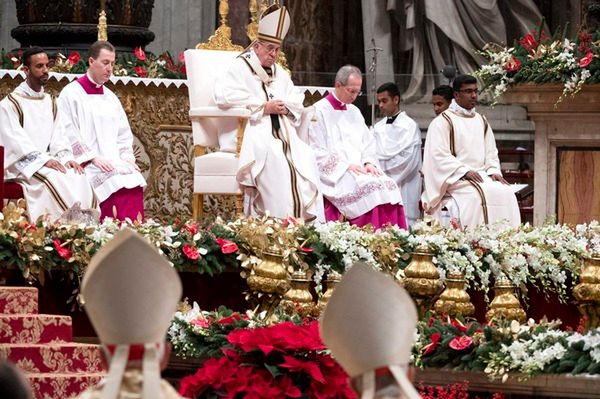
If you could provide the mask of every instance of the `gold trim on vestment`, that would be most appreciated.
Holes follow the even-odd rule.
[[[16,98],[13,97],[13,93],[7,95],[7,97],[9,101],[13,104],[18,115],[19,121],[19,123],[23,129],[24,126],[24,114],[20,104],[19,103]]]
[[[63,211],[67,211],[68,207],[65,202],[62,198],[58,191],[53,185],[47,177],[38,172],[35,172],[32,177],[38,180],[46,186],[51,195]]]
[[[484,222],[485,224],[489,224],[488,211],[487,203],[483,189],[477,182],[469,180],[465,180],[469,183],[474,187],[480,196],[481,200],[481,204],[484,217]]]

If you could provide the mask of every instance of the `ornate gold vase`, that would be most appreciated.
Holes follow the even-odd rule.
[[[269,320],[273,314],[275,308],[280,302],[282,297],[290,288],[289,277],[283,259],[282,251],[277,247],[273,246],[263,252],[261,262],[255,265],[246,280],[250,290],[246,298],[256,310],[259,314],[265,311],[265,320]]]
[[[465,288],[465,279],[462,273],[457,272],[455,273],[448,273],[446,280],[446,288],[435,303],[434,309],[437,314],[447,314],[451,316],[455,316],[459,314],[463,316],[469,316],[473,314],[475,310],[474,306],[470,301],[470,297]]]
[[[326,283],[326,290],[319,299],[318,304],[318,308],[320,312],[322,312],[332,295],[335,287],[337,283],[341,280],[341,276],[338,272],[330,271],[327,276]]]
[[[522,323],[526,320],[526,314],[522,308],[519,300],[515,294],[515,286],[507,277],[502,277],[497,280],[494,286],[494,298],[490,304],[489,309],[486,313],[486,318],[488,322],[494,319],[503,318],[507,320],[516,320]]]
[[[405,277],[401,282],[402,284],[410,294],[417,306],[420,320],[424,317],[426,312],[430,310],[438,294],[443,290],[444,286],[439,277],[439,273],[433,262],[433,254],[426,248],[421,248],[416,249],[412,256],[412,260],[404,271]]]
[[[584,318],[584,324],[586,329],[596,328],[600,326],[600,257],[585,258],[580,276],[580,282],[573,288],[573,294],[577,301],[579,310]]]
[[[280,303],[280,307],[285,313],[291,315],[298,314],[305,316],[312,314],[315,310],[316,306],[312,295],[310,291],[310,273],[306,271],[298,271],[293,272],[290,281],[291,287],[284,295]]]

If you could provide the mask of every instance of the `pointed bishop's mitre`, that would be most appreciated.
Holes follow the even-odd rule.
[[[178,274],[163,256],[159,254],[154,246],[133,230],[127,228],[120,231],[94,255],[88,266],[81,285],[81,291],[84,301],[84,307],[100,340],[110,354],[109,372],[106,378],[101,398],[117,399],[125,370],[135,348],[144,348],[141,360],[143,377],[143,399],[160,398],[160,358],[163,354],[165,337],[179,300],[182,294],[182,286]]]
[[[137,344],[159,342],[163,341],[182,293],[181,281],[176,271],[168,262],[146,239],[130,229],[122,229],[94,255],[83,278],[81,290],[85,303],[84,307],[102,343],[109,344]]]
[[[405,290],[389,277],[375,270],[369,265],[357,262],[343,277],[336,287],[323,313],[321,323],[321,335],[324,343],[331,351],[333,356],[351,377],[372,375],[372,384],[374,389],[374,370],[384,367],[388,367],[398,382],[404,394],[409,398],[420,397],[401,368],[407,366],[411,352],[417,320],[417,313],[414,303]],[[363,379],[363,384],[371,384]]]
[[[265,42],[269,42],[277,44],[281,44],[285,37],[289,29],[291,19],[286,7],[282,7],[276,4],[273,4],[265,10],[261,16],[258,27],[258,40]]]

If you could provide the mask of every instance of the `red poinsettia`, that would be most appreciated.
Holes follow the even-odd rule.
[[[136,66],[134,69],[136,74],[140,77],[143,78],[147,76],[147,72],[145,68],[141,66]]]
[[[302,252],[307,253],[311,253],[313,252],[313,248],[309,247],[301,246],[300,249]]]
[[[526,34],[523,38],[519,40],[519,44],[520,44],[529,52],[531,52],[536,49],[538,44],[537,41],[534,36],[533,33],[529,32],[531,33]]]
[[[590,51],[589,50],[579,61],[579,66],[582,68],[586,68],[592,61],[594,56],[592,52]]]
[[[179,54],[178,59],[179,59],[179,63],[184,64],[185,64],[185,56],[183,51],[182,50]]]
[[[238,321],[242,319],[238,313],[234,313],[229,316],[221,318],[222,319],[217,320],[217,324],[223,325],[227,325],[233,323],[234,321]]]
[[[515,72],[519,70],[521,66],[521,62],[518,58],[514,57],[512,57],[506,65],[505,68],[508,72]]]
[[[272,351],[299,350],[323,350],[324,346],[320,338],[318,330],[318,322],[314,321],[305,326],[299,326],[291,322],[280,323],[274,326],[249,330],[235,330],[228,335],[227,340],[235,347],[241,348],[245,353],[254,350],[260,350],[266,355]]]
[[[193,246],[188,244],[184,244],[182,247],[182,251],[183,253],[188,259],[193,260],[198,260],[200,257],[200,255],[197,248]]]
[[[53,240],[54,247],[60,257],[64,259],[70,259],[72,255],[72,251],[65,247],[64,247],[60,240],[58,239],[54,239],[56,240]]]
[[[137,59],[141,61],[145,61],[146,59],[146,57],[145,53],[141,47],[137,47],[134,49],[134,53]]]
[[[228,341],[233,343],[233,348],[225,348],[222,352],[224,356],[217,359],[211,358],[205,361],[200,369],[193,375],[183,378],[180,383],[180,395],[188,397],[209,397],[216,396],[228,398],[294,398],[307,397],[321,399],[355,399],[356,395],[350,387],[348,376],[338,364],[328,355],[321,352],[323,347],[319,337],[318,322],[297,325],[287,322],[264,328],[237,330],[228,333]],[[265,352],[260,348],[269,346],[271,350]]]
[[[422,350],[424,356],[434,351],[438,344],[441,338],[441,333],[437,332],[436,332],[431,335],[431,341],[428,345],[424,346]]]
[[[461,332],[465,332],[469,329],[459,320],[454,318],[450,320],[450,324],[455,327],[459,329]]]
[[[182,228],[190,233],[190,234],[195,235],[198,231],[198,227],[197,223],[192,222],[188,222],[183,225]]]
[[[237,244],[231,241],[221,238],[217,238],[216,241],[219,246],[220,246],[222,254],[228,254],[232,253],[237,252],[239,248],[238,248]]]
[[[466,349],[470,347],[473,343],[473,341],[471,337],[467,336],[457,336],[450,341],[449,346],[451,348],[458,351]]]
[[[79,53],[80,52],[74,51],[69,56],[67,60],[70,65],[74,65],[78,63],[81,57]]]

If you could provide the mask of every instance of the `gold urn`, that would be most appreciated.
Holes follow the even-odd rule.
[[[287,314],[291,315],[298,314],[305,316],[312,314],[315,310],[316,306],[312,295],[310,291],[310,283],[311,281],[309,272],[297,270],[298,271],[293,272],[290,281],[291,287],[284,295],[279,305],[282,310]]]
[[[503,318],[507,320],[516,320],[522,323],[526,320],[526,313],[522,308],[519,300],[515,294],[515,286],[507,277],[498,278],[494,286],[494,298],[490,304],[485,316],[488,322],[494,319],[498,319]]]
[[[465,279],[462,273],[457,272],[447,274],[446,283],[446,287],[436,302],[435,301],[434,309],[437,314],[446,314],[450,316],[455,316],[459,314],[463,316],[469,316],[473,314],[475,310],[474,305],[471,303],[469,294],[465,291]]]
[[[438,294],[442,291],[444,287],[443,283],[440,279],[438,270],[433,263],[433,254],[426,248],[418,247],[412,255],[411,261],[404,271],[405,276],[401,283],[411,296],[417,305],[420,319],[424,317],[426,312],[430,310]]]
[[[332,295],[336,284],[340,281],[342,276],[337,272],[333,271],[329,271],[327,276],[326,283],[326,290],[319,299],[318,303],[318,307],[319,311],[323,311],[328,302]]]
[[[584,319],[585,328],[588,329],[600,327],[600,257],[593,257],[585,260],[584,261],[580,277],[580,282],[573,288],[573,294],[577,301],[578,308]]]
[[[275,308],[280,302],[282,297],[290,288],[289,278],[287,270],[284,263],[283,255],[278,247],[273,246],[263,251],[261,261],[255,265],[246,280],[250,290],[246,298],[256,310],[259,314],[265,312],[265,320],[269,320],[273,314]]]

